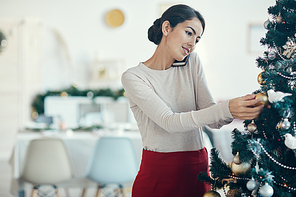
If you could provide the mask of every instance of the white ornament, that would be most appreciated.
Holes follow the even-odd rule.
[[[283,129],[281,130],[288,130],[290,128],[291,124],[287,118],[286,118],[281,122],[281,126],[279,126]]]
[[[287,96],[291,96],[293,94],[289,93],[285,93],[278,91],[275,92],[275,91],[271,89],[267,91],[268,97],[269,102],[271,103],[275,102],[280,101],[285,97]]]
[[[256,189],[259,185],[260,184],[256,184],[258,183],[253,179],[255,178],[253,178],[247,182],[246,186],[248,190],[252,191]]]
[[[264,183],[266,184],[259,189],[259,193],[260,193],[262,197],[271,197],[273,195],[274,191],[272,187],[267,183]]]
[[[285,141],[284,142],[287,147],[291,149],[296,149],[296,137],[293,136],[289,133],[287,133],[283,136],[285,137]]]

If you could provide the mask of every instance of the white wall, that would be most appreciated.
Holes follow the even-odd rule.
[[[268,16],[267,11],[268,7],[275,4],[275,1],[271,0],[262,0],[258,1],[254,0],[227,0],[223,1],[215,0],[205,1],[198,1],[192,5],[197,8],[201,11],[206,19],[206,31],[197,49],[197,50],[202,58],[207,77],[213,96],[217,101],[243,95],[250,93],[259,88],[257,81],[257,75],[262,71],[256,67],[255,61],[256,57],[262,55],[262,52],[250,54],[247,49],[249,36],[248,33],[249,24],[254,23],[263,25],[263,22],[267,20]],[[257,44],[260,46],[259,39]]]
[[[52,0],[48,1],[32,0],[0,0],[0,17],[37,17],[42,19],[45,26],[43,60],[43,86],[45,90],[59,89],[68,86],[75,80],[81,88],[85,87],[90,76],[91,64],[98,50],[104,59],[119,58],[124,58],[126,63],[124,70],[129,67],[137,65],[139,61],[144,61],[152,55],[155,47],[147,38],[147,29],[160,14],[159,4],[180,3],[176,1],[154,0],[110,0],[106,1],[100,0]],[[199,45],[196,50],[201,56],[207,76],[210,88],[217,101],[243,95],[251,92],[259,87],[256,79],[259,72],[255,64],[256,55],[247,53],[248,24],[252,22],[263,23],[267,18],[267,7],[276,4],[274,0],[188,0],[181,2],[191,5],[202,13],[206,20],[206,31]],[[122,26],[114,29],[107,26],[104,21],[104,16],[107,11],[114,8],[119,8],[124,12],[126,19]],[[64,38],[69,50],[71,64],[67,63],[65,56],[56,39],[53,29],[59,31]]]

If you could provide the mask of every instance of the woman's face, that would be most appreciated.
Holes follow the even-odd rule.
[[[167,46],[172,56],[175,60],[181,61],[195,49],[197,43],[200,39],[203,31],[202,25],[199,19],[198,18],[194,18],[191,20],[187,20],[182,23],[179,23],[176,27],[172,28],[168,31],[167,38]]]

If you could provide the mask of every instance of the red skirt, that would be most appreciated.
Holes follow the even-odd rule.
[[[209,174],[208,165],[208,155],[205,148],[197,151],[191,151],[177,152],[163,153],[143,150],[142,159],[140,169],[133,185],[132,192],[132,197],[202,197],[204,193],[211,189],[210,185],[199,181],[197,177],[200,172],[205,171]]]

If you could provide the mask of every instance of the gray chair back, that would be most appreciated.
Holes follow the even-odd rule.
[[[36,139],[31,141],[27,149],[21,175],[21,179],[28,182],[39,185],[50,184],[54,184],[71,179],[73,174],[73,168],[67,148],[64,143],[61,139],[51,138],[43,138],[41,139]]]

